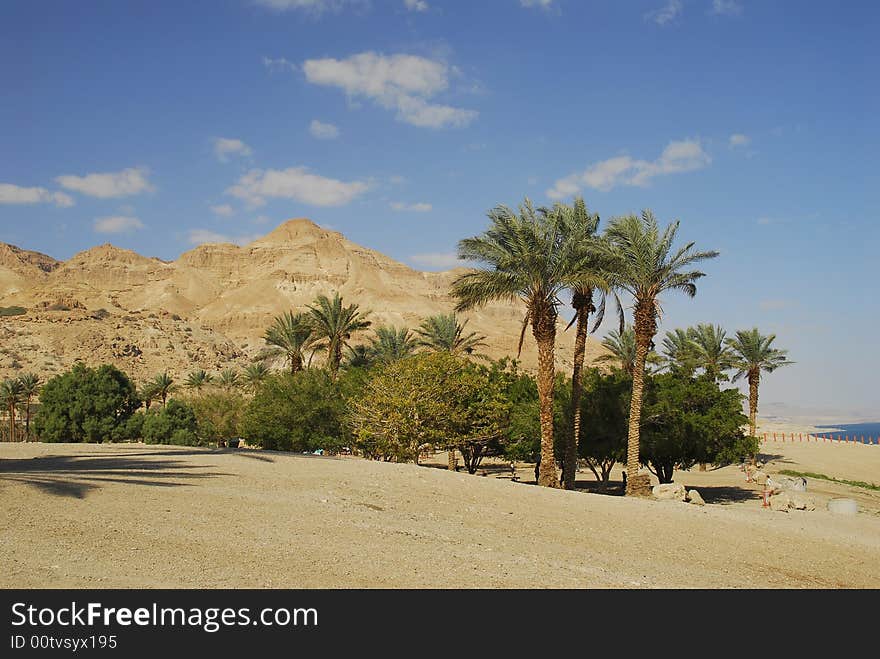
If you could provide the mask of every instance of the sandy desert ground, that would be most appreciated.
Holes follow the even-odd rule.
[[[354,588],[452,587],[681,588],[880,588],[880,492],[811,479],[807,490],[817,505],[815,511],[774,512],[761,507],[760,486],[746,482],[738,466],[677,473],[676,480],[701,491],[707,506],[623,498],[616,481],[600,495],[591,472],[581,471],[581,492],[536,488],[530,466],[519,469],[520,483],[511,482],[509,471],[489,465],[484,476],[443,471],[444,454],[427,466],[243,450],[232,451],[137,445],[1,444],[0,449],[0,587]],[[862,481],[880,482],[880,446],[774,443],[764,446],[770,472],[785,468]],[[824,505],[836,495],[857,498],[861,512],[852,516],[832,515]]]

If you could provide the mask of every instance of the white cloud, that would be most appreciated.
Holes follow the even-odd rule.
[[[742,13],[743,9],[742,5],[735,0],[713,0],[711,13],[719,15],[738,15]]]
[[[283,170],[252,170],[240,178],[235,185],[229,188],[226,193],[246,201],[252,206],[259,206],[265,204],[266,198],[286,198],[317,206],[336,206],[345,205],[369,189],[370,185],[362,181],[345,182],[309,173],[306,167],[293,167]]]
[[[79,192],[85,195],[100,198],[113,198],[134,195],[156,189],[148,181],[149,169],[142,167],[125,169],[119,172],[101,173],[94,173],[83,176],[66,175],[60,176],[55,179],[62,187]]]
[[[329,123],[324,123],[314,118],[309,125],[309,130],[312,136],[318,139],[335,139],[339,136],[340,132],[337,126]]]
[[[211,211],[215,214],[221,216],[229,216],[233,215],[235,211],[231,205],[227,204],[223,204],[221,205],[214,205],[210,207]]]
[[[213,140],[214,146],[214,151],[215,155],[220,162],[228,162],[230,155],[235,155],[243,157],[248,157],[252,155],[252,149],[241,140],[232,138],[216,138]]]
[[[390,207],[396,211],[419,212],[428,212],[432,210],[432,205],[428,203],[420,202],[419,203],[407,204],[403,202],[391,202]]]
[[[549,9],[553,6],[554,0],[520,0],[520,6],[528,8],[534,8]]]
[[[94,231],[101,233],[123,233],[144,228],[143,224],[137,217],[121,216],[112,216],[95,219],[93,225]]]
[[[240,245],[244,245],[254,241],[262,237],[258,234],[252,234],[239,236],[235,237],[205,229],[191,229],[188,234],[188,240],[191,244],[196,245],[207,243],[232,243]]]
[[[406,8],[410,11],[422,12],[427,11],[429,7],[428,3],[424,0],[404,0],[404,4]]]
[[[62,192],[53,192],[41,187],[24,187],[6,183],[0,183],[0,204],[24,204],[53,203],[59,207],[68,207],[73,206],[75,202],[72,197]]]
[[[553,199],[561,199],[578,193],[584,186],[602,191],[608,191],[619,185],[636,186],[647,186],[651,179],[657,176],[699,170],[709,165],[711,159],[698,140],[671,141],[655,161],[638,160],[628,156],[619,156],[595,163],[582,172],[574,173],[556,181],[546,194]]]
[[[683,11],[683,4],[682,0],[670,0],[667,4],[656,10],[649,12],[644,15],[644,20],[650,20],[661,26],[663,26],[675,20]]]
[[[452,252],[446,253],[425,253],[412,255],[409,260],[420,267],[436,270],[443,270],[466,266],[466,262],[459,260],[456,253]]]
[[[289,70],[293,71],[297,71],[297,65],[282,57],[273,59],[265,56],[263,56],[262,61],[264,66],[270,71],[285,71]]]
[[[751,143],[751,139],[749,136],[742,134],[732,134],[729,138],[729,147],[735,147],[746,146]]]
[[[339,11],[343,5],[347,4],[346,0],[255,0],[256,4],[278,11],[299,10],[309,13],[316,14],[320,14],[326,11]]]
[[[383,108],[397,110],[397,120],[416,126],[436,128],[466,126],[478,116],[478,112],[429,102],[432,97],[448,89],[450,72],[455,72],[444,62],[413,55],[398,54],[387,56],[371,52],[364,52],[342,60],[330,58],[304,61],[303,68],[307,80],[314,84],[340,88],[350,97],[367,97]]]

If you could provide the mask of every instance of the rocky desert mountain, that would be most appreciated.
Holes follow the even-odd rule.
[[[285,222],[269,234],[245,246],[215,243],[199,245],[170,263],[106,244],[79,253],[63,263],[45,255],[0,243],[0,308],[21,307],[25,312],[0,317],[0,378],[31,370],[45,378],[66,369],[79,359],[87,364],[113,363],[140,380],[166,370],[177,378],[198,367],[211,371],[243,366],[257,358],[264,345],[261,335],[277,314],[290,309],[301,310],[318,295],[338,291],[346,303],[357,302],[376,324],[417,327],[426,316],[452,311],[454,304],[448,289],[461,269],[435,273],[417,271],[380,253],[355,244],[337,232],[326,230],[302,217]],[[487,336],[486,354],[492,357],[515,356],[523,314],[521,304],[496,304],[464,315],[469,328]],[[570,369],[573,337],[560,322],[558,368]],[[523,368],[534,370],[537,359],[534,341],[528,334],[521,359]],[[587,349],[588,363],[605,350],[590,338]]]

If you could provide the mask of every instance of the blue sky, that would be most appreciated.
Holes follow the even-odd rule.
[[[647,0],[643,1],[497,0],[477,3],[430,0],[223,0],[212,2],[50,2],[6,0],[0,10],[0,240],[62,258],[107,241],[168,260],[206,240],[248,241],[290,217],[305,216],[417,268],[440,269],[454,265],[455,242],[486,227],[485,211],[498,203],[515,204],[527,195],[540,205],[580,194],[604,218],[651,207],[662,221],[681,219],[680,237],[722,254],[708,265],[696,299],[667,298],[663,329],[700,322],[775,332],[798,364],[767,377],[761,402],[784,402],[820,412],[849,411],[880,417],[879,356],[872,342],[880,319],[875,291],[880,195],[878,79],[880,4],[741,0]]]

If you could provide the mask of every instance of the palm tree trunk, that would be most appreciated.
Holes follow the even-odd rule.
[[[456,452],[454,447],[450,447],[448,454],[448,470],[455,471],[457,464],[457,459]]]
[[[341,363],[342,351],[342,345],[341,342],[330,345],[328,352],[328,362],[331,378],[334,382],[337,378],[338,372]]]
[[[552,309],[532,314],[532,330],[538,346],[538,376],[537,380],[539,400],[541,437],[541,463],[539,467],[538,485],[557,488],[558,480],[554,452],[553,429],[553,390],[555,371],[554,358],[556,319]]]
[[[627,477],[626,496],[647,496],[650,492],[650,477],[646,474],[639,474],[640,428],[646,358],[650,348],[650,344],[656,329],[653,300],[649,302],[637,302],[635,313],[635,327],[636,349],[634,364],[632,393],[628,429],[627,458]]]
[[[750,436],[756,436],[756,420],[758,405],[758,390],[760,375],[760,371],[750,371],[748,374],[749,396],[749,414]]]
[[[31,411],[30,410],[30,403],[31,397],[27,395],[26,402],[26,407],[25,411],[26,415],[25,441],[30,441],[29,427]]]
[[[9,412],[10,410],[10,441],[12,442],[16,441],[15,434],[15,408],[14,403],[10,403]]]
[[[589,313],[592,309],[592,290],[588,289],[584,292],[576,291],[573,297],[572,304],[576,311],[576,327],[571,397],[572,415],[572,431],[571,436],[566,438],[566,442],[563,466],[563,479],[564,489],[575,490],[578,449],[580,434],[581,411],[580,406],[582,391],[582,375],[588,326]]]

